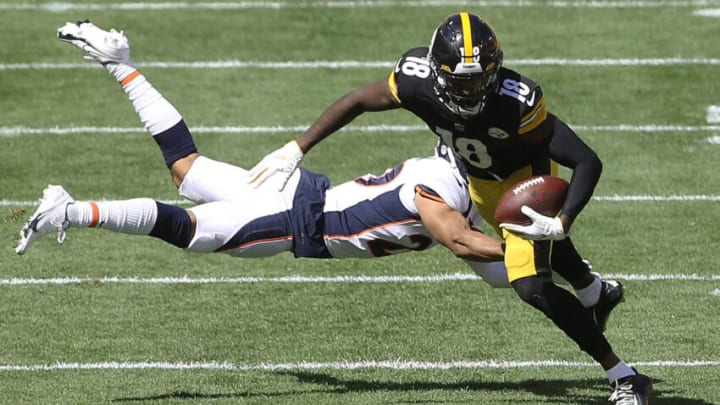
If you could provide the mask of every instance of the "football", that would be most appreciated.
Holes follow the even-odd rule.
[[[541,214],[552,217],[558,214],[567,196],[569,185],[567,181],[559,177],[544,175],[531,177],[516,184],[503,195],[495,210],[495,219],[498,224],[507,223],[522,225],[531,225],[531,220],[521,212],[521,206],[526,205]]]

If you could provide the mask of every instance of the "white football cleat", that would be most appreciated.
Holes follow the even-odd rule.
[[[98,61],[103,64],[110,63],[118,63],[131,64],[130,55],[129,41],[122,31],[119,32],[114,29],[106,31],[86,20],[75,23],[68,22],[57,30],[57,35],[59,39],[71,43],[89,54],[84,58]]]
[[[23,254],[36,240],[45,235],[57,230],[57,237],[58,243],[63,243],[65,239],[65,231],[69,225],[67,218],[66,211],[68,205],[74,203],[73,199],[65,189],[61,186],[53,185],[49,185],[44,191],[39,207],[22,228],[20,232],[20,240],[15,250],[17,254]]]

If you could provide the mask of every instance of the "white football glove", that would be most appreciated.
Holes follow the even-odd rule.
[[[293,140],[284,145],[283,147],[267,155],[249,171],[248,183],[257,188],[270,178],[276,175],[279,180],[278,191],[283,190],[288,181],[295,169],[299,166],[303,159],[304,155],[297,142]]]
[[[562,223],[559,217],[549,217],[539,213],[527,206],[521,206],[521,212],[531,219],[532,223],[526,226],[507,223],[500,223],[500,228],[505,229],[525,239],[532,240],[561,240],[568,236],[565,231]]]

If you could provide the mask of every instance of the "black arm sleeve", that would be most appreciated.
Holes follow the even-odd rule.
[[[562,213],[568,216],[573,222],[591,198],[602,171],[602,163],[596,153],[577,136],[571,128],[559,119],[557,119],[553,129],[553,135],[548,148],[550,157],[559,164],[573,170],[567,198],[562,208]]]

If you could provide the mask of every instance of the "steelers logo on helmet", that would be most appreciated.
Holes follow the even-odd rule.
[[[464,12],[449,16],[434,32],[429,49],[428,57],[433,75],[435,91],[446,106],[461,118],[469,118],[482,111],[489,97],[498,90],[497,74],[502,64],[503,56],[496,34],[489,24],[476,15]]]

